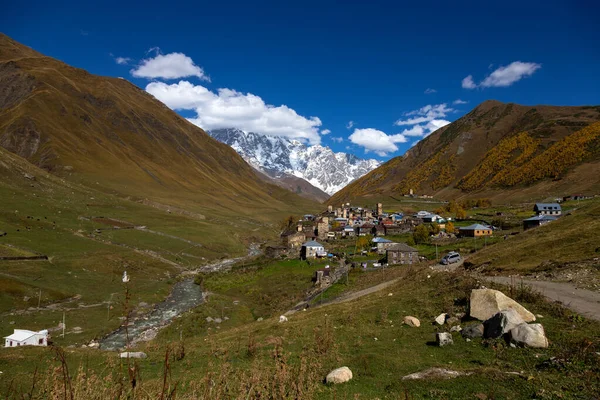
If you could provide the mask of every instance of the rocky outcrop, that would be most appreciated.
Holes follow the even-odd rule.
[[[514,328],[524,323],[524,321],[518,313],[513,309],[507,309],[509,310],[502,311],[494,315],[494,316],[483,323],[484,327],[484,338],[497,338],[508,332]]]
[[[535,324],[527,324],[523,323],[510,330],[510,336],[512,341],[525,346],[536,348],[548,348],[548,341],[542,324],[537,323]]]
[[[351,371],[348,367],[344,366],[336,369],[332,371],[327,375],[326,379],[326,383],[337,384],[347,382],[353,378],[353,375]]]
[[[516,311],[525,322],[531,322],[536,320],[535,315],[530,312],[518,303],[497,290],[489,289],[475,289],[471,291],[470,302],[470,313],[471,317],[484,321],[489,319],[501,311],[512,309]]]
[[[437,368],[433,367],[426,370],[407,375],[401,378],[404,380],[409,380],[432,379],[443,379],[454,378],[466,375],[470,375],[470,373],[450,370],[442,368]]]

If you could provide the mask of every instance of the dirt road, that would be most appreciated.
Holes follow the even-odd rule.
[[[521,281],[539,292],[547,298],[553,301],[559,301],[566,307],[573,310],[582,315],[591,319],[600,320],[600,292],[596,292],[589,290],[576,288],[574,285],[563,282],[558,282],[531,280],[507,277],[482,277],[482,279],[509,285],[514,282],[521,283]]]

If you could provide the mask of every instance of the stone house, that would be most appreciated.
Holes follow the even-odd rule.
[[[303,229],[302,224],[298,224],[296,231],[291,229],[284,231],[281,235],[282,240],[284,245],[291,249],[299,249],[306,240],[306,235]]]
[[[411,264],[419,262],[418,254],[418,250],[403,243],[394,243],[388,246],[386,250],[386,256],[388,264],[392,265],[403,264]]]
[[[28,330],[18,329],[14,329],[14,333],[4,338],[5,338],[5,347],[15,347],[31,345],[34,346],[47,346],[48,344],[49,335],[48,330],[44,330],[37,332]]]

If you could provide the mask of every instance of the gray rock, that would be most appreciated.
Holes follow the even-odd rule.
[[[455,317],[451,317],[446,319],[446,323],[449,325],[454,325],[460,322],[461,321],[457,318]]]
[[[147,357],[146,353],[142,352],[123,352],[121,353],[120,354],[120,358],[130,358],[143,359],[147,358]]]
[[[263,317],[259,317],[258,319],[257,317],[257,322],[263,321]]]
[[[479,323],[475,324],[472,324],[467,326],[462,329],[461,333],[463,337],[471,339],[475,338],[482,337],[484,333],[484,328],[483,324]]]
[[[404,324],[405,324],[412,327],[420,327],[420,322],[416,317],[410,316],[405,316],[403,320]]]
[[[462,329],[460,325],[455,325],[450,328],[450,332],[460,332]]]
[[[205,320],[208,322],[212,322],[213,320],[213,318],[209,316],[208,318],[207,316]]]
[[[437,345],[441,347],[454,344],[453,343],[452,333],[444,332],[442,333],[437,333],[436,335],[436,339]]]
[[[338,368],[332,371],[327,375],[326,379],[326,383],[338,384],[346,382],[352,379],[353,375],[350,369],[344,366],[345,367]]]
[[[214,322],[218,324],[222,323],[222,319],[217,317],[217,318],[214,319]]]
[[[513,341],[519,344],[535,348],[548,348],[548,340],[545,334],[542,324],[537,323],[535,324],[529,324],[523,323],[510,330],[510,336]]]
[[[470,313],[471,317],[484,321],[489,319],[501,311],[510,309],[514,309],[521,317],[526,322],[535,321],[536,317],[530,312],[514,300],[506,296],[500,291],[489,289],[475,289],[471,291],[470,302]]]
[[[524,323],[524,322],[520,315],[513,309],[507,309],[509,310],[501,311],[483,323],[484,327],[484,338],[497,338],[508,332],[519,325]]]

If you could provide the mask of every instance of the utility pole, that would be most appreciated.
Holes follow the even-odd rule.
[[[62,336],[64,339],[65,333],[65,313],[63,310],[63,317],[62,332]]]

